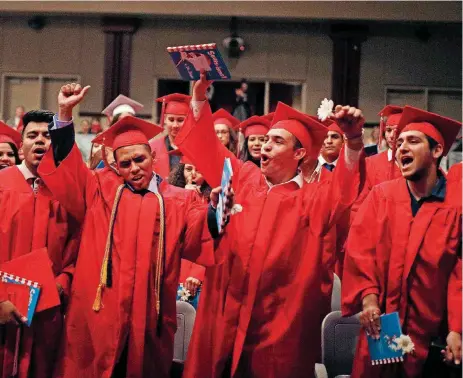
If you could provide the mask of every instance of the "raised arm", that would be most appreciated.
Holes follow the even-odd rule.
[[[325,232],[336,224],[350,208],[358,196],[359,192],[364,176],[361,172],[361,167],[364,166],[364,159],[362,133],[362,127],[364,123],[364,119],[362,113],[359,109],[353,107],[337,105],[335,116],[339,125],[345,134],[346,142],[340,154],[338,163],[334,172],[331,182],[320,184],[322,187],[316,191],[316,201],[312,204],[323,211],[320,212],[321,216],[317,218],[317,222],[312,222],[314,227],[319,227]],[[310,187],[307,193],[310,195]]]
[[[87,199],[91,197],[91,192],[97,186],[93,174],[87,167],[84,162],[81,154],[75,142],[74,126],[72,120],[72,111],[75,106],[82,101],[89,88],[88,86],[82,89],[81,85],[73,83],[62,87],[58,96],[59,112],[55,115],[53,123],[49,125],[52,146],[41,161],[38,171],[40,176],[54,196],[66,209],[72,216],[80,222],[82,222],[84,218],[87,205]]]
[[[232,166],[235,178],[237,176],[241,165],[241,161],[225,147],[221,143],[217,137],[214,130],[211,110],[205,95],[207,88],[210,84],[203,73],[200,80],[195,83],[191,104],[191,108],[183,126],[176,138],[175,143],[185,156],[192,160],[197,169],[202,173],[205,179],[211,187],[215,187],[220,186],[224,162],[227,157],[231,159]]]

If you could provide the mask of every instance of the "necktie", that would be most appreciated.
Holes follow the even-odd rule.
[[[30,185],[33,190],[34,193],[37,194],[40,186],[41,186],[43,182],[42,181],[40,177],[32,177],[28,179],[27,180],[28,184]]]
[[[334,171],[332,170],[336,167],[335,166],[334,164],[324,163],[323,166],[324,167],[328,170],[330,171]]]

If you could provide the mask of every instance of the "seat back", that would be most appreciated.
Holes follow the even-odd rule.
[[[174,339],[174,354],[173,358],[179,362],[182,362],[186,360],[187,352],[191,337],[194,323],[196,315],[196,311],[192,305],[186,302],[181,301],[177,301],[176,304],[177,331],[176,331]]]
[[[341,309],[341,281],[339,277],[335,274],[334,273],[333,287],[332,291],[331,304],[331,311],[340,311]]]
[[[341,311],[334,311],[326,316],[322,324],[322,362],[325,366],[328,373],[329,378],[335,377],[341,375],[347,375],[351,374],[353,361],[356,349],[360,327],[358,315],[345,318],[341,317]]]

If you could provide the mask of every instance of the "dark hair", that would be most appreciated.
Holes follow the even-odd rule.
[[[168,180],[169,184],[182,188],[185,188],[186,184],[184,173],[185,164],[180,162],[177,166],[172,169],[169,175]],[[206,181],[204,181],[200,188],[201,193],[202,197],[206,199],[209,202],[211,192],[212,188],[208,185]]]
[[[15,158],[15,165],[19,165],[21,162],[20,158],[19,157],[18,149],[15,144],[10,142],[6,142],[11,148],[14,154]]]
[[[27,126],[30,122],[42,123],[43,122],[49,124],[53,121],[54,113],[51,112],[46,110],[34,110],[27,112],[23,117],[23,124],[22,135],[24,135],[25,130]]]
[[[293,136],[294,140],[294,151],[298,149],[303,148],[303,146],[302,144],[297,137]],[[305,158],[303,158],[298,161],[298,168],[301,165],[304,159]]]
[[[236,155],[238,142],[238,137],[236,131],[229,127],[229,143],[227,147],[231,153],[232,152],[235,156]]]
[[[242,145],[240,149],[240,154],[239,158],[244,162],[250,161],[259,167],[260,167],[260,159],[255,160],[249,152],[248,145],[249,136],[248,138],[247,136],[244,140]]]
[[[439,143],[436,140],[431,137],[426,135],[426,139],[427,139],[431,152]],[[444,157],[443,154],[437,159],[437,167],[438,169],[440,165],[443,157]]]
[[[117,122],[118,122],[122,113],[118,113],[118,114],[114,116],[109,126],[110,127],[116,123]]]

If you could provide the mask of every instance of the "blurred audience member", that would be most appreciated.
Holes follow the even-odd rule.
[[[16,107],[15,112],[15,116],[9,119],[8,119],[6,123],[11,127],[14,128],[20,132],[23,125],[22,120],[23,115],[24,117],[25,111],[25,107],[22,105]]]
[[[382,148],[378,145],[379,141],[379,129],[378,125],[373,127],[366,127],[363,129],[364,143],[364,147],[366,155],[369,156],[376,155]]]
[[[91,133],[91,123],[85,119],[81,121],[79,130],[75,136],[76,143],[78,147],[81,152],[84,159],[86,162],[90,158],[91,142],[95,135]]]
[[[250,117],[252,114],[251,108],[248,102],[248,84],[246,80],[242,78],[240,85],[240,87],[235,90],[236,98],[235,106],[232,113],[234,117],[235,117],[241,121],[243,121]]]
[[[94,134],[98,134],[103,131],[101,124],[99,119],[95,117],[93,117],[91,121],[91,133]]]
[[[18,150],[21,143],[21,134],[6,124],[0,121],[0,170],[8,167],[13,165],[17,165],[21,162],[19,157]]]

